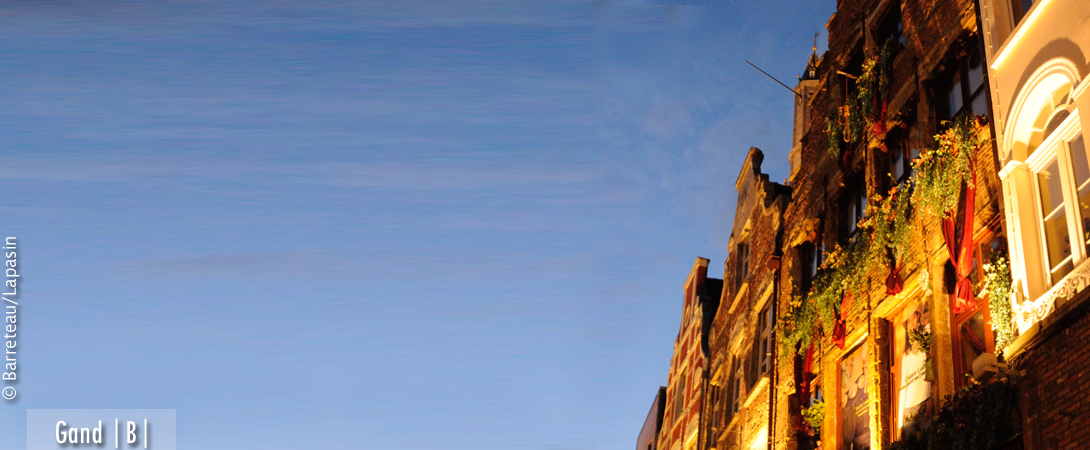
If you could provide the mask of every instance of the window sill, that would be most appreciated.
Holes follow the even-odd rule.
[[[1037,308],[1046,307],[1046,312],[1023,333],[1003,350],[1004,357],[1008,360],[1016,359],[1039,343],[1061,329],[1071,321],[1081,316],[1090,305],[1090,258],[1083,261],[1073,270],[1033,303],[1038,303]],[[1033,306],[1027,305],[1023,308],[1032,308]]]
[[[748,292],[749,283],[748,279],[742,283],[737,292],[728,309],[728,313],[733,314],[740,303],[741,298]]]

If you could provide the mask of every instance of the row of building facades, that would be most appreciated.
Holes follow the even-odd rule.
[[[708,278],[708,260],[698,257],[684,285],[683,315],[665,387],[659,389],[638,440],[637,450],[817,449],[887,449],[938,424],[956,393],[991,383],[1011,383],[1013,410],[1004,434],[991,449],[1090,449],[1090,246],[1090,130],[1080,125],[1090,114],[1090,0],[840,0],[827,25],[829,50],[808,60],[796,90],[790,178],[781,185],[762,172],[763,152],[750,148],[737,179],[737,205],[722,279]],[[912,161],[959,117],[977,117],[978,132],[989,138],[975,156],[973,187],[963,187],[961,205],[949,219],[915,215],[908,252],[895,265],[897,278],[883,273],[857,273],[869,287],[863,294],[845,297],[837,332],[824,331],[812,346],[781,349],[777,344],[778,323],[793,301],[805,301],[830,250],[851,240],[868,202],[913,176]],[[878,123],[858,143],[844,145],[838,159],[829,155],[830,122],[851,98],[864,63],[886,50],[888,75]],[[982,288],[985,266],[998,251],[1009,255],[1013,338],[997,340],[991,303]],[[921,348],[919,332],[929,335],[929,349]],[[811,416],[821,402],[824,417]]]

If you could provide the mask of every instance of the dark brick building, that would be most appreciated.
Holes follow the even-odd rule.
[[[644,423],[637,440],[636,450],[656,450],[657,446],[659,433],[662,427],[663,419],[663,414],[665,410],[666,400],[666,387],[660,386],[657,391],[656,395]]]
[[[704,401],[709,351],[709,335],[712,318],[719,305],[723,280],[707,277],[708,259],[697,258],[684,285],[684,295],[682,321],[674,347],[666,390],[666,401],[662,427],[659,433],[657,449],[690,450],[695,449],[702,431],[700,426]]]

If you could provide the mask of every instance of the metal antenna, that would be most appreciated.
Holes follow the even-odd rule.
[[[749,65],[763,74],[790,91],[797,96],[801,98],[801,94],[797,92],[782,82],[766,72],[758,67],[747,60],[743,60]]]

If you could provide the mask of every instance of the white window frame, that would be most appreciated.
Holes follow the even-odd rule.
[[[1048,281],[1048,288],[1063,280],[1063,276],[1053,280],[1051,262],[1048,253],[1048,242],[1046,234],[1041,199],[1041,188],[1037,175],[1055,158],[1058,162],[1063,200],[1071,250],[1070,256],[1072,269],[1079,266],[1087,257],[1084,236],[1079,216],[1080,212],[1072,167],[1068,142],[1075,140],[1080,134],[1082,129],[1076,109],[1062,122],[1060,126],[1037,147],[1027,160],[1032,176],[1032,188],[1038,237],[1041,243],[1041,263],[1036,270],[1043,270],[1044,279]]]

